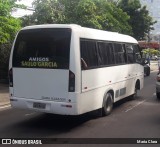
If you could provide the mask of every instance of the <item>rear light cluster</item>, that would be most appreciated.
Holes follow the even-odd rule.
[[[68,91],[71,92],[75,92],[75,74],[71,71],[69,71],[69,87]]]
[[[13,87],[13,71],[12,67],[9,71],[9,86],[12,87]]]

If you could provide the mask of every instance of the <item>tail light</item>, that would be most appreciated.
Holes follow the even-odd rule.
[[[71,92],[75,92],[75,74],[71,71],[69,71],[69,87],[68,91]]]
[[[12,87],[13,87],[13,71],[12,67],[9,71],[9,86]]]

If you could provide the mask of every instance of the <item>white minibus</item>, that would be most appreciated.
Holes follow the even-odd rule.
[[[114,103],[128,96],[133,96],[143,87],[144,73],[144,69],[142,64],[141,54],[138,46],[138,42],[132,37],[114,32],[105,31],[82,27],[74,24],[51,24],[49,25],[38,25],[26,27],[19,31],[14,41],[10,56],[9,71],[10,100],[13,107],[27,109],[49,113],[65,115],[78,115],[95,110],[101,110],[102,114],[106,115],[110,114]]]

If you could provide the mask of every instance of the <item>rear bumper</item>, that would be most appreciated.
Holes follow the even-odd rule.
[[[53,101],[36,100],[33,99],[12,97],[10,98],[11,104],[11,106],[17,108],[25,109],[29,109],[31,110],[43,112],[56,114],[65,115],[79,115],[76,103],[57,102]],[[45,108],[34,108],[33,105],[35,103],[40,103],[45,104]]]

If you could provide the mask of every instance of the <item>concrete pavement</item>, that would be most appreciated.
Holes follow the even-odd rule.
[[[2,108],[9,107],[10,106],[9,95],[9,91],[8,84],[4,84],[0,83],[0,110]],[[157,61],[151,61],[151,66],[150,64],[151,72],[158,71],[158,65]]]
[[[151,72],[154,71],[158,71],[158,61],[151,61],[150,66]]]
[[[8,84],[1,84],[0,82],[0,109],[10,105],[9,96],[9,91]]]

